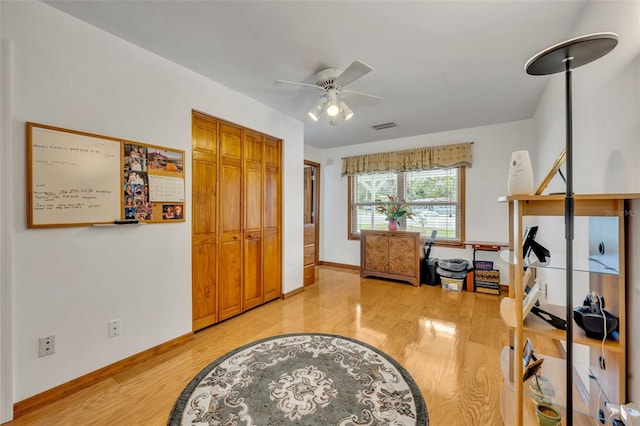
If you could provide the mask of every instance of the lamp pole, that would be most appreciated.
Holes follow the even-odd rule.
[[[566,415],[566,425],[572,425],[573,413],[572,405],[573,397],[573,376],[572,372],[573,360],[573,326],[572,322],[573,292],[573,250],[574,228],[574,208],[573,185],[573,157],[572,146],[573,142],[572,115],[572,99],[571,66],[572,57],[568,57],[564,59],[565,67],[566,141],[566,165],[567,173],[566,180],[565,212],[564,219],[565,223],[566,257],[566,319],[567,323],[566,332],[567,345],[566,350],[566,402],[567,406]]]
[[[573,422],[573,324],[572,320],[573,308],[573,250],[574,226],[573,160],[572,93],[572,68],[576,68],[598,59],[613,50],[618,42],[618,36],[614,33],[595,33],[571,39],[548,48],[534,56],[525,64],[525,71],[531,75],[549,75],[565,71],[566,155],[566,189],[564,218],[565,226],[566,254],[566,354],[566,425],[571,426]],[[523,419],[518,419],[520,424]]]

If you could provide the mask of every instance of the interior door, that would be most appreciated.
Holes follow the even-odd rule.
[[[304,166],[304,246],[304,285],[307,286],[315,283],[315,270],[318,263],[318,234],[319,230],[318,225],[318,211],[319,164],[313,162],[305,161]]]

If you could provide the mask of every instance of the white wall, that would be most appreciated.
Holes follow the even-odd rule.
[[[283,187],[284,193],[283,224],[283,289],[285,293],[302,286],[302,194],[303,124],[223,86],[77,20],[40,2],[0,2],[2,35],[13,43],[13,75],[11,115],[11,138],[8,142],[11,167],[2,170],[2,180],[13,182],[2,202],[10,204],[14,219],[9,225],[13,262],[7,266],[13,271],[14,315],[13,343],[14,401],[18,401],[191,331],[191,224],[189,219],[191,186],[191,110],[195,109],[283,139]],[[186,152],[187,222],[134,227],[26,229],[25,144],[25,120],[180,149]],[[38,337],[56,335],[56,354],[43,358],[37,358]],[[107,339],[107,320],[122,319],[122,337]]]
[[[2,266],[0,270],[0,423],[11,420],[13,412],[12,385],[13,381],[11,336],[12,332],[12,308],[11,263],[12,255],[9,225],[12,212],[8,203],[3,203],[0,207],[0,261]],[[7,141],[10,139],[11,73],[10,63],[11,59],[11,45],[9,41],[1,38],[0,53],[0,168],[5,169],[11,166]],[[0,174],[0,199],[6,199],[10,186],[10,182],[4,174]]]
[[[393,151],[422,147],[467,142],[472,141],[473,166],[466,171],[466,241],[479,241],[508,242],[508,208],[506,203],[498,203],[497,198],[507,194],[507,175],[512,151],[532,149],[532,135],[531,120],[514,122],[369,143],[339,148],[322,150],[323,168],[321,194],[321,237],[320,260],[351,265],[360,265],[360,242],[348,240],[347,217],[347,177],[341,176],[343,157],[371,153]],[[472,251],[468,249],[458,249],[435,247],[431,254],[437,258],[461,258],[472,259]],[[502,272],[502,281],[507,282],[508,267],[493,253],[479,253],[478,259],[493,260]]]
[[[321,163],[322,159],[322,150],[310,145],[305,145],[304,148],[304,159],[310,161],[318,163]]]
[[[615,32],[620,36],[619,44],[611,53],[596,61],[572,71],[574,148],[573,177],[575,193],[597,193],[640,192],[640,44],[640,1],[592,1],[588,5],[574,32],[573,37],[598,32]],[[533,121],[534,142],[536,149],[534,168],[539,174],[548,169],[561,149],[565,146],[565,131],[564,74],[532,78],[547,78],[549,82],[536,110]],[[627,321],[629,329],[630,352],[628,370],[630,378],[629,397],[640,401],[640,359],[637,355],[640,350],[640,287],[639,249],[640,237],[636,221],[632,227],[631,256],[629,277]],[[551,191],[564,191],[564,185],[557,178],[550,187]],[[550,293],[554,290],[564,292],[563,288],[549,286],[550,297],[557,296]],[[557,235],[564,235],[561,223],[556,230]],[[550,46],[563,40],[549,40]],[[637,205],[630,213],[638,214]],[[585,298],[583,294],[575,297]],[[565,300],[562,292],[560,299]],[[541,50],[549,46],[540,46]]]

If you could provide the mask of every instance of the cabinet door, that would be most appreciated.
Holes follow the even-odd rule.
[[[373,233],[363,232],[362,235],[364,247],[364,270],[369,271],[387,273],[389,268],[389,239],[387,233]]]
[[[389,243],[388,247],[389,253],[389,258],[388,273],[409,276],[416,276],[416,267],[419,239],[414,235],[395,234],[393,233],[389,235]]]
[[[219,197],[219,230],[220,240],[218,258],[218,301],[219,319],[222,320],[242,312],[243,257],[242,236],[242,129],[226,124],[220,124],[220,146]]]
[[[265,302],[281,296],[282,286],[281,223],[281,141],[270,137],[266,137],[264,155],[264,190],[263,243],[263,270],[264,298]]]
[[[216,278],[217,246],[216,221],[217,145],[217,121],[194,115],[192,126],[192,200],[192,323],[194,331],[203,328],[217,322]]]
[[[264,144],[262,135],[249,131],[245,131],[243,168],[244,178],[244,271],[243,284],[244,310],[260,305],[264,300],[263,286],[262,249],[263,183],[263,154]]]

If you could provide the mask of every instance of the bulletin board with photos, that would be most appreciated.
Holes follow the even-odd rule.
[[[34,123],[27,122],[27,150],[28,228],[102,225],[120,222],[164,223],[184,221],[185,187],[184,151],[148,144]]]
[[[124,143],[123,148],[122,176],[123,199],[122,218],[127,219],[135,219],[146,222],[184,221],[184,152],[150,145],[135,143]]]

